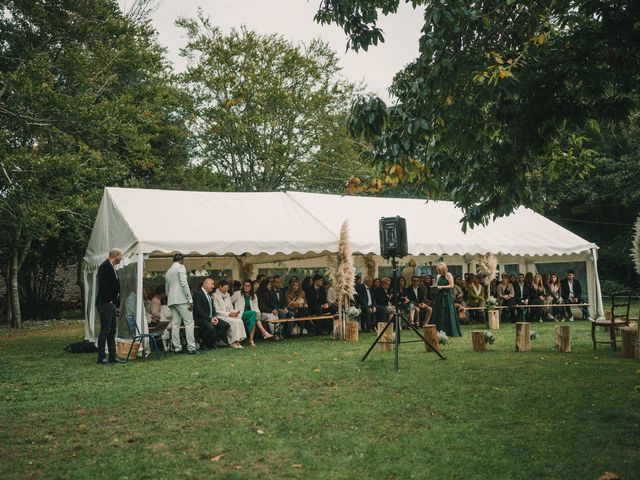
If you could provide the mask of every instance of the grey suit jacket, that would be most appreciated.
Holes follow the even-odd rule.
[[[165,274],[165,288],[167,295],[167,304],[168,306],[180,304],[192,304],[193,300],[191,294],[187,279],[186,269],[185,266],[175,261]]]

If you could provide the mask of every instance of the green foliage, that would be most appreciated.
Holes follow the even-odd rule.
[[[540,179],[552,181],[570,178],[585,178],[594,168],[595,146],[602,131],[612,122],[625,121],[637,103],[640,68],[640,30],[638,26],[640,3],[627,1],[597,2],[586,0],[545,1],[540,2],[492,0],[473,3],[463,0],[443,2],[414,0],[408,3],[423,9],[425,18],[419,57],[396,75],[390,91],[398,103],[387,108],[375,102],[356,103],[351,122],[353,133],[366,132],[375,139],[375,161],[382,163],[405,163],[412,159],[420,160],[431,173],[428,189],[434,196],[444,192],[465,210],[463,226],[482,223],[491,215],[497,217],[508,214],[518,205],[541,206],[539,194],[532,186]],[[324,0],[316,17],[321,23],[337,23],[349,35],[351,48],[365,49],[381,40],[381,32],[376,25],[378,14],[397,11],[399,0],[360,1]],[[384,118],[381,134],[380,120]]]
[[[348,106],[357,87],[340,79],[337,55],[324,43],[315,41],[297,47],[278,35],[262,36],[243,27],[225,34],[200,13],[197,19],[182,18],[177,22],[186,32],[189,41],[181,53],[191,62],[181,80],[192,98],[193,110],[190,123],[194,134],[193,158],[198,163],[212,170],[220,178],[224,189],[236,191],[269,191],[287,189],[340,192],[350,176],[364,170],[358,156],[358,146],[344,134]],[[198,183],[201,189],[210,189],[204,178]]]
[[[16,276],[6,265],[20,255],[22,261],[32,245],[37,246],[52,238],[65,237],[64,252],[75,256],[84,249],[104,185],[160,185],[180,175],[187,158],[184,112],[189,100],[172,85],[173,79],[163,57],[164,52],[155,42],[153,30],[146,24],[123,15],[112,0],[33,2],[3,0],[0,4],[0,29],[3,41],[0,45],[0,233],[0,268],[6,276]]]
[[[573,322],[573,353],[563,355],[554,351],[554,324],[541,324],[531,353],[514,353],[514,326],[503,325],[485,354],[472,352],[469,327],[463,327],[464,338],[451,338],[442,349],[448,360],[440,362],[419,343],[406,343],[401,346],[399,374],[393,368],[393,354],[374,351],[365,362],[359,361],[375,335],[365,334],[358,343],[338,342],[321,337],[259,343],[255,349],[221,349],[196,358],[179,355],[116,367],[96,366],[96,354],[66,354],[63,347],[82,338],[84,326],[58,326],[0,334],[3,366],[1,370],[3,422],[0,431],[0,455],[11,460],[0,462],[0,478],[131,478],[316,479],[460,478],[467,479],[597,478],[608,469],[624,479],[640,477],[636,441],[640,416],[637,407],[638,364],[603,345],[593,352],[588,322]]]

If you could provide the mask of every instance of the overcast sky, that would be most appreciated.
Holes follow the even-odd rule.
[[[371,48],[366,52],[345,52],[347,38],[341,29],[333,25],[320,26],[313,19],[321,0],[159,0],[159,6],[152,18],[158,32],[160,43],[168,49],[168,57],[178,72],[185,68],[185,63],[179,56],[179,49],[186,43],[182,30],[177,28],[174,23],[179,16],[196,17],[198,6],[212,19],[212,23],[225,31],[245,25],[250,29],[266,34],[277,33],[296,43],[318,38],[325,40],[340,55],[344,76],[353,82],[364,81],[368,90],[380,95],[384,100],[388,100],[387,90],[395,73],[418,55],[418,40],[423,22],[421,10],[414,10],[403,2],[398,14],[383,18],[379,24],[385,34],[385,43]],[[134,0],[119,0],[121,6],[131,5]]]

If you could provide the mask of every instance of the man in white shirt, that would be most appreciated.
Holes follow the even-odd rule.
[[[375,314],[376,310],[373,297],[372,286],[373,281],[372,281],[371,277],[365,277],[363,283],[359,284],[356,284],[356,289],[358,304],[361,311],[360,321],[361,319],[361,330],[364,332],[373,331],[375,328],[372,321],[372,314]]]

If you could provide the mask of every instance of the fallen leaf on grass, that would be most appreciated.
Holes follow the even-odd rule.
[[[613,472],[605,471],[605,473],[601,475],[598,479],[599,480],[619,480],[619,475]]]
[[[256,433],[260,435],[264,435],[265,432],[261,429],[257,429],[256,432]]]
[[[221,457],[225,454],[223,453],[220,454],[215,456],[211,458],[212,463],[213,462],[217,462],[220,461]]]
[[[314,371],[315,372],[317,373],[321,371],[320,368],[315,368]]]
[[[294,464],[293,463],[292,468],[303,468],[303,465],[301,464]]]

